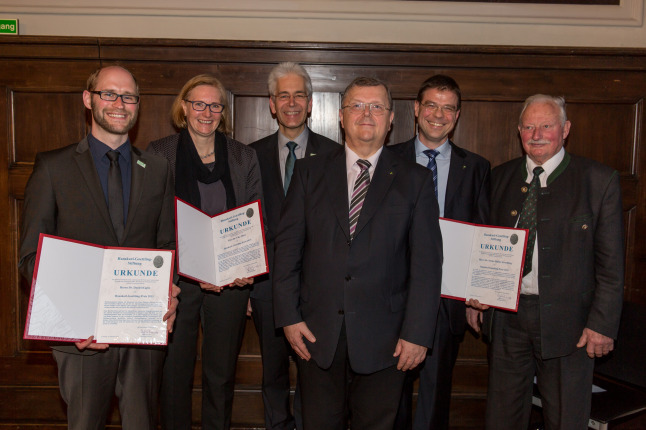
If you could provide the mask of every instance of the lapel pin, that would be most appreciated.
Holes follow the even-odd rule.
[[[318,154],[314,153],[310,153],[309,156],[315,156]]]
[[[140,160],[137,160],[137,164],[144,168],[146,167],[146,164]]]
[[[463,165],[462,168],[465,169],[468,167],[465,165]]]

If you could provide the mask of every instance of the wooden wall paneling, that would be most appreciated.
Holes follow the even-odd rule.
[[[15,260],[16,236],[16,225],[13,200],[9,192],[10,188],[10,180],[8,171],[10,152],[7,143],[13,139],[13,131],[11,127],[11,110],[9,105],[10,95],[10,88],[0,82],[0,144],[4,143],[0,156],[0,214],[2,214],[2,226],[8,226],[0,231],[0,277],[3,281],[0,288],[6,300],[0,300],[0,357],[9,356],[15,351],[17,338],[15,326],[17,296],[15,288],[17,275],[15,270],[11,265]]]
[[[60,148],[78,142],[87,132],[85,116],[86,112],[82,99],[82,89],[69,93],[52,93],[43,91],[33,92],[14,90],[12,94],[13,106],[13,124],[15,132],[13,145],[14,157],[13,162],[22,163],[33,163],[37,152]]]
[[[236,118],[235,124],[234,135],[235,139],[243,143],[248,144],[277,131],[278,126],[270,111],[268,97],[237,96],[235,99],[234,114]]]
[[[341,92],[354,77],[363,75],[379,77],[390,84],[394,99],[395,121],[387,143],[397,143],[411,138],[415,133],[414,102],[420,83],[437,72],[453,76],[461,86],[463,97],[461,116],[453,137],[457,144],[488,158],[494,166],[522,154],[516,126],[521,106],[526,96],[539,92],[565,96],[573,126],[568,144],[569,151],[594,158],[616,167],[622,173],[627,264],[625,297],[632,301],[646,303],[646,292],[641,282],[646,276],[646,242],[638,240],[646,234],[646,187],[641,179],[646,166],[643,98],[646,93],[646,50],[570,48],[345,44],[94,38],[17,37],[0,40],[0,119],[0,144],[5,148],[0,163],[0,211],[8,216],[7,228],[0,233],[0,270],[7,299],[0,304],[0,368],[8,370],[0,374],[0,428],[16,428],[17,424],[37,424],[45,428],[64,425],[64,409],[57,391],[56,367],[46,343],[21,340],[27,300],[26,281],[17,278],[18,221],[25,186],[36,151],[57,147],[79,139],[86,131],[85,116],[80,97],[87,77],[100,63],[107,64],[119,60],[137,76],[143,94],[139,121],[131,136],[134,144],[143,149],[150,141],[175,132],[169,117],[171,103],[185,81],[200,73],[212,73],[222,80],[229,93],[235,138],[247,144],[274,132],[278,128],[269,111],[266,82],[270,69],[279,61],[297,61],[304,65],[314,80],[313,112],[308,122],[313,130],[341,143],[342,138],[338,117]],[[484,414],[487,372],[484,343],[470,334],[465,335],[455,372],[451,416],[452,427],[481,428]],[[262,371],[257,336],[250,319],[247,325],[237,369],[233,424],[244,427],[262,427],[263,417],[260,384]],[[197,359],[193,400],[195,426],[200,423],[201,357]],[[36,412],[26,406],[10,407],[10,400],[42,405]],[[110,420],[117,427],[120,418],[114,408]],[[291,366],[291,378],[295,383],[295,366]]]

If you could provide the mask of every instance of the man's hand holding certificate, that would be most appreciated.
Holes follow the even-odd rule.
[[[165,345],[167,340],[167,324],[164,320],[170,305],[171,280],[174,262],[174,250],[112,248],[83,243],[41,234],[34,275],[24,338],[69,341],[83,341],[76,344],[86,348],[91,341],[86,340],[92,336],[97,342],[107,344],[138,344]]]
[[[440,228],[442,232],[444,257],[442,283],[442,296],[462,300],[467,299],[476,299],[481,304],[515,311],[517,307],[526,242],[526,230],[520,229],[482,226],[445,219],[440,219]]]
[[[254,277],[268,272],[262,217],[259,200],[212,217],[176,197],[176,213],[178,264],[178,270],[181,275],[208,284],[219,287],[231,284],[237,279]]]

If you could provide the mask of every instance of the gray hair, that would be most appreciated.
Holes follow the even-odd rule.
[[[525,101],[519,117],[519,125],[521,125],[523,115],[525,111],[531,104],[538,103],[550,103],[559,109],[559,115],[561,126],[564,126],[567,120],[567,116],[565,106],[565,99],[560,96],[555,96],[540,94],[536,94],[527,98]]]
[[[303,78],[305,85],[308,97],[312,96],[312,85],[310,76],[304,68],[300,64],[293,62],[283,62],[274,67],[271,71],[268,78],[268,87],[269,95],[273,97],[275,95],[278,79],[282,78],[290,74],[294,74]]]

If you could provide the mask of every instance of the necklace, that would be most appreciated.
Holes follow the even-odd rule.
[[[214,155],[215,150],[214,152],[214,150],[212,151],[211,152],[207,154],[202,156],[201,154],[200,156],[201,159],[205,159],[213,155]]]

